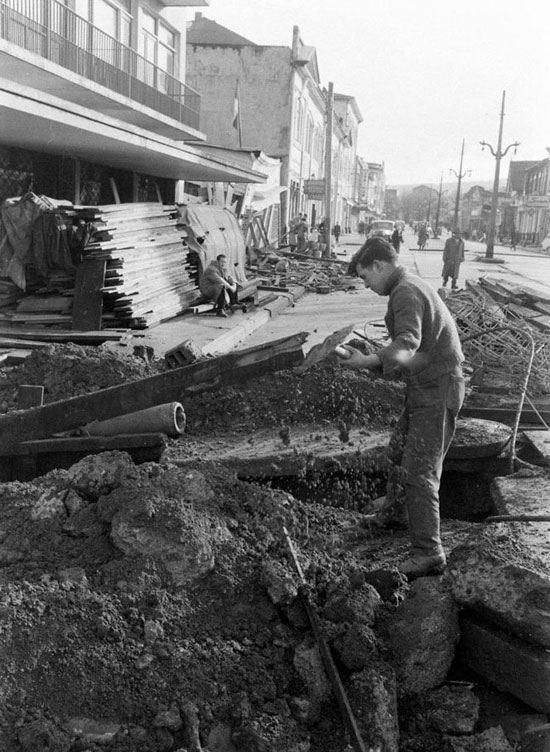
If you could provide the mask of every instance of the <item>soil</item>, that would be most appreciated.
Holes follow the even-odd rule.
[[[70,469],[54,471],[29,483],[1,483],[0,570],[0,749],[18,752],[349,752],[337,706],[330,694],[299,594],[299,581],[281,530],[286,527],[297,547],[311,597],[368,740],[383,737],[389,750],[396,750],[396,717],[388,709],[395,683],[383,631],[380,627],[408,596],[409,587],[394,565],[409,553],[406,533],[371,530],[350,502],[352,486],[344,493],[338,484],[316,502],[306,491],[297,498],[286,491],[237,479],[231,470],[198,460],[182,468],[166,462],[134,465],[126,453],[111,452],[87,458]],[[198,395],[186,408],[190,441],[224,434],[240,436],[261,427],[278,427],[283,444],[287,428],[304,421],[327,426],[340,420],[342,436],[351,425],[391,428],[402,405],[402,387],[324,363],[301,375],[279,372],[250,384]],[[15,409],[17,383],[44,383],[47,402],[149,375],[164,367],[100,348],[56,346],[36,353],[21,368],[5,370],[0,388],[5,410]],[[407,730],[402,749],[443,749],[443,737],[433,729],[414,736],[403,705],[398,712]],[[443,521],[443,542],[447,550],[467,539],[472,523]]]
[[[365,663],[359,654],[380,655],[384,649],[375,633],[358,627],[364,617],[373,625],[379,609],[392,608],[403,598],[407,588],[392,566],[396,556],[406,556],[406,538],[397,534],[390,550],[387,535],[371,535],[356,512],[297,501],[287,493],[237,480],[229,471],[210,468],[209,473],[154,464],[135,465],[122,453],[105,453],[67,471],[55,471],[30,483],[6,483],[0,489],[4,509],[1,535],[0,650],[4,667],[0,681],[0,748],[15,750],[97,749],[75,732],[77,718],[93,720],[105,732],[101,750],[188,750],[191,722],[183,720],[191,705],[196,707],[201,744],[208,750],[208,738],[228,727],[242,750],[344,750],[339,715],[323,725],[323,742],[310,746],[318,731],[314,721],[303,722],[300,709],[310,700],[304,678],[296,670],[293,659],[299,645],[311,637],[297,595],[297,580],[282,533],[284,524],[295,542],[328,636],[341,646],[347,665],[357,668]],[[380,589],[385,601],[367,584],[370,570],[383,568],[389,573]],[[27,744],[29,729],[47,740],[41,747]],[[456,527],[452,537],[461,539],[467,529]]]
[[[104,345],[96,347],[69,344],[65,345],[52,345],[43,349],[35,350],[20,366],[0,369],[0,412],[6,412],[17,409],[17,389],[20,384],[44,385],[44,402],[48,403],[96,391],[101,389],[153,375],[165,369],[164,362],[159,360],[151,363],[139,358]]]

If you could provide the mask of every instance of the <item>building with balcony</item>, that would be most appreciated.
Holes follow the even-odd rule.
[[[185,83],[185,24],[174,23],[171,14],[184,12],[184,7],[207,5],[205,0],[21,0],[0,0],[0,113],[3,121],[0,136],[0,200],[31,188],[36,192],[81,203],[112,203],[116,201],[155,200],[173,201],[182,180],[225,180],[258,182],[263,177],[251,169],[251,158],[239,154],[209,153],[202,145],[207,137],[200,130],[200,95]]]
[[[270,157],[281,160],[281,185],[288,189],[281,194],[281,225],[288,227],[291,219],[299,214],[306,214],[311,223],[319,222],[323,213],[321,193],[306,193],[306,189],[315,185],[323,176],[323,163],[325,132],[325,95],[321,87],[315,48],[303,44],[298,27],[293,28],[291,46],[258,45],[197,12],[187,31],[186,77],[188,83],[201,94],[201,115],[200,126],[212,143],[229,148],[260,149]]]

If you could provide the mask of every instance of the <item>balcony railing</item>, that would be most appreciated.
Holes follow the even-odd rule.
[[[0,38],[24,48],[113,91],[121,94],[195,129],[199,129],[200,105],[200,95],[180,81],[167,73],[130,48],[108,35],[55,0],[0,0]]]

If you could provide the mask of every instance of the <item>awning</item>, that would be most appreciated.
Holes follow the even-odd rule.
[[[8,82],[0,79],[0,116],[2,124],[0,142],[5,145],[77,158],[118,168],[170,179],[194,181],[265,182],[266,175],[253,169],[253,155],[243,156],[240,151],[225,150],[221,153],[202,145],[183,143],[158,135],[96,111],[88,109],[27,87],[14,91]]]

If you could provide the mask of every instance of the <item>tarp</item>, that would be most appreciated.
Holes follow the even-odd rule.
[[[255,183],[249,184],[246,188],[244,196],[243,205],[244,210],[250,209],[255,212],[261,211],[272,205],[280,203],[280,193],[288,189],[280,185],[281,160],[277,159],[271,158],[262,152],[258,152],[252,168],[258,172],[267,174],[267,181],[264,183]]]
[[[181,220],[186,226],[188,233],[187,242],[189,247],[198,254],[203,271],[220,254],[224,254],[227,258],[227,263],[231,276],[240,284],[246,284],[245,265],[246,257],[244,236],[235,216],[231,210],[217,206],[202,204],[194,204],[179,208]]]

